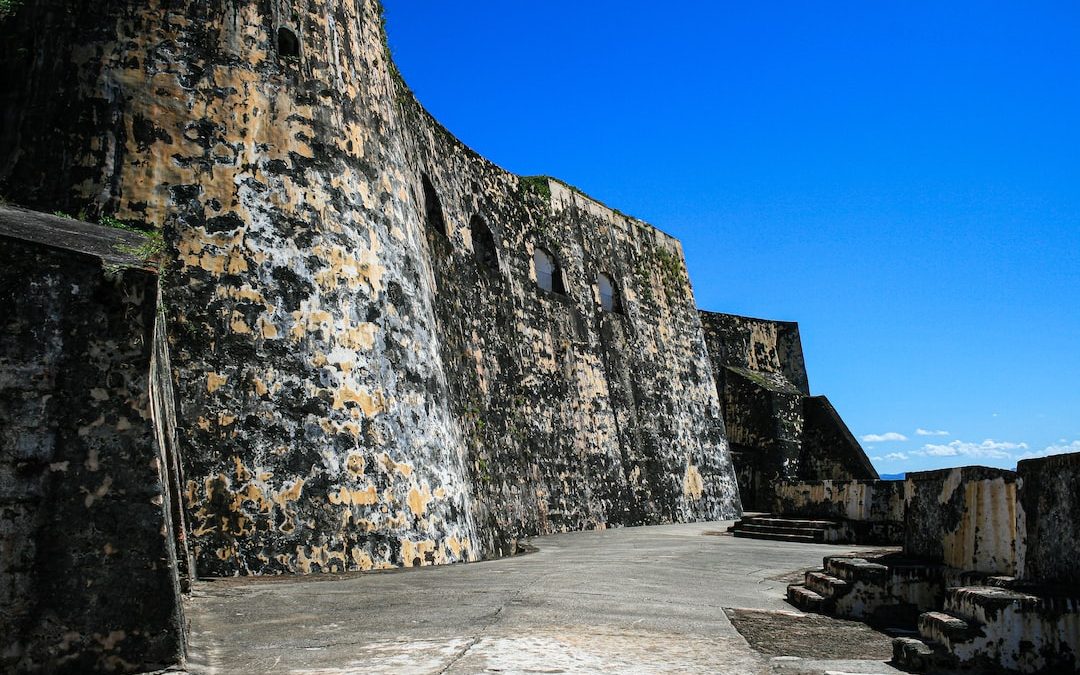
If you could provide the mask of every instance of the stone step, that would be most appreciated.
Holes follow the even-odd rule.
[[[963,586],[946,589],[943,614],[947,617],[920,617],[920,634],[941,635],[940,643],[959,664],[968,666],[981,662],[996,664],[1014,671],[1049,673],[1077,672],[1076,654],[1080,653],[1080,596],[1075,589],[1030,584],[1011,589],[994,586]],[[962,629],[962,623],[970,627],[966,634]]]
[[[922,584],[942,586],[947,569],[943,564],[939,563],[901,557],[891,554],[867,559],[852,555],[827,556],[822,560],[825,573],[850,582],[859,581],[878,586],[887,584],[901,586]]]
[[[1046,601],[1039,597],[997,586],[966,586],[950,588],[946,591],[944,609],[946,613],[977,623],[983,623],[988,616],[996,616],[999,611],[1009,606],[1014,606],[1024,611],[1037,614]]]
[[[948,580],[950,586],[963,587],[988,587],[1009,588],[1016,585],[1017,581],[1014,577],[973,571],[963,571],[958,574],[951,574]]]
[[[860,558],[842,556],[836,557],[829,556],[824,559],[824,567],[826,573],[839,579],[847,581],[862,581],[882,583],[886,580],[889,574],[889,568],[882,564],[870,562],[864,559]]]
[[[823,561],[822,566],[825,572],[833,576],[840,578],[839,573],[841,569],[846,569],[847,565],[863,562],[868,562],[863,558],[852,555],[828,555],[823,557]]]
[[[830,600],[801,584],[790,584],[787,589],[787,598],[788,602],[805,611],[821,613],[827,613],[831,610],[832,604]]]
[[[979,631],[965,620],[944,612],[932,611],[923,613],[919,616],[918,623],[920,636],[928,642],[950,644],[968,641]]]
[[[936,651],[935,646],[914,638],[901,637],[893,639],[893,663],[901,668],[910,672],[921,673],[926,672],[932,668],[936,659]]]
[[[749,532],[735,529],[732,533],[735,537],[779,541],[803,543],[821,543],[821,539],[812,535],[788,534],[778,534],[759,532]]]
[[[837,526],[836,522],[825,520],[800,519],[769,516],[765,517],[761,516],[744,517],[740,522],[758,525],[766,525],[780,527],[793,527],[822,529]]]
[[[759,532],[773,534],[803,534],[824,537],[824,530],[820,529],[801,527],[783,527],[750,523],[748,524],[737,524],[733,531],[752,532]]]
[[[821,571],[806,572],[805,579],[805,586],[824,597],[833,598],[844,594],[850,587],[848,582]]]
[[[946,612],[961,616],[972,607],[997,608],[1013,604],[1037,604],[1040,598],[1025,593],[995,586],[961,586],[947,589],[944,608]]]
[[[890,577],[895,580],[901,580],[909,583],[923,581],[938,583],[943,583],[948,568],[942,564],[925,562],[904,562],[896,563],[889,561],[887,565]]]

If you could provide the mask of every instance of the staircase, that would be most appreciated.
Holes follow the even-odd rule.
[[[848,581],[821,571],[806,572],[805,583],[789,585],[787,592],[788,602],[804,610],[831,615],[835,612],[837,599],[847,594],[850,589]]]
[[[846,530],[845,526],[841,521],[796,519],[770,515],[751,515],[742,518],[728,529],[736,537],[780,541],[810,543],[840,543]]]
[[[801,610],[861,620],[893,635],[912,635],[918,637],[897,637],[893,644],[895,665],[913,672],[1022,673],[1043,674],[1080,673],[1080,588],[1039,586],[1019,583],[1011,577],[954,569],[934,562],[906,557],[901,553],[825,556],[822,569],[806,572],[803,583],[789,585],[786,599]]]
[[[920,612],[939,606],[943,590],[942,566],[904,558],[895,552],[869,558],[850,555],[824,557],[822,569],[806,572],[803,583],[789,585],[787,592],[788,601],[802,610],[861,620],[897,632],[913,632]]]
[[[943,610],[926,612],[918,617],[919,639],[901,638],[894,640],[894,663],[912,672],[961,668],[977,672],[1062,673],[1080,672],[1080,597],[1010,588],[1013,580],[999,577],[986,580],[997,585],[965,586],[947,589]]]

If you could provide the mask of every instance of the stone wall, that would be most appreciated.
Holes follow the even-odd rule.
[[[843,480],[851,478],[876,479],[878,475],[869,458],[826,396],[809,396],[802,399],[802,412],[803,420],[798,470],[798,475],[807,480]]]
[[[1016,575],[1026,581],[1064,585],[1080,588],[1080,482],[1080,453],[1021,461],[1017,466],[1019,502],[1017,512],[1018,560]]]
[[[803,425],[802,398],[809,393],[797,324],[764,320],[702,311],[701,319],[723,409],[723,418],[736,468],[744,509],[765,510],[770,508],[776,481],[797,478]]]
[[[173,251],[162,283],[177,392],[176,426],[196,568],[209,575],[342,571],[462,561],[513,551],[520,536],[570,529],[735,516],[740,506],[711,369],[678,242],[640,221],[622,216],[552,180],[521,180],[475,155],[422,111],[388,60],[378,2],[329,0],[147,3],[116,1],[57,12],[47,0],[28,0],[0,29],[3,71],[16,86],[0,94],[9,128],[1,142],[0,188],[33,207],[113,216],[133,225],[163,229]],[[537,290],[533,254],[538,245],[555,255],[562,294]],[[596,282],[601,271],[616,283],[619,312],[600,312]],[[279,35],[298,37],[299,55],[284,51]]]
[[[940,561],[952,568],[1013,576],[1016,570],[1016,518],[1017,508],[1016,473],[1007,470],[979,467],[962,467],[950,469],[910,473],[906,476],[907,492],[904,550],[909,555]]]
[[[751,371],[778,375],[794,389],[806,395],[810,393],[798,324],[794,322],[784,322],[711,312],[701,311],[702,321],[711,359],[719,366],[747,369]],[[724,375],[718,368],[717,379],[722,382]]]
[[[113,246],[138,243],[138,236],[0,207],[0,457],[0,668],[5,672],[71,672],[144,670],[178,662],[183,652],[183,626],[163,459],[150,411],[152,345],[157,304],[157,278],[153,272],[118,266],[134,262],[116,254]]]
[[[884,480],[825,480],[812,482],[783,482],[777,485],[773,512],[781,515],[822,518],[837,518],[863,522],[894,523],[902,526],[905,515],[905,482]]]
[[[418,111],[413,129],[431,129],[416,150],[423,159],[415,175],[430,175],[445,229],[427,227],[427,243],[436,291],[435,308],[453,412],[465,430],[468,468],[475,495],[477,519],[488,551],[512,552],[517,538],[530,534],[601,527],[731,517],[739,508],[717,397],[679,242],[644,223],[621,215],[552,179],[520,182],[433,130],[431,121]],[[536,246],[552,252],[561,268],[563,293],[538,289],[532,260]],[[617,305],[614,312],[601,309],[597,275],[604,274],[615,283]],[[493,257],[483,258],[479,239],[490,231]]]
[[[877,474],[856,440],[828,400],[822,396],[810,396],[798,327],[796,323],[774,321],[701,311],[701,319],[723,409],[723,416],[745,509],[767,510],[773,506],[775,484],[788,480],[833,480],[877,478]]]
[[[725,368],[721,393],[724,404],[724,421],[740,481],[740,490],[745,508],[753,510],[767,509],[773,495],[773,487],[778,481],[796,478],[799,474],[800,441],[803,427],[802,406],[803,395],[784,382],[743,369]]]
[[[843,527],[835,530],[843,533],[851,543],[899,544],[903,542],[905,510],[905,481],[868,480],[835,480],[783,482],[776,485],[772,513],[795,518],[844,520]]]

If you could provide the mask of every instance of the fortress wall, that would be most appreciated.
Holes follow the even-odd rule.
[[[1062,455],[1021,461],[1017,468],[1018,481],[1017,536],[1017,576],[1027,581],[1080,587],[1080,513],[1080,453]]]
[[[744,507],[753,510],[771,509],[776,481],[796,479],[799,475],[799,459],[804,419],[802,400],[809,392],[797,324],[702,311],[700,316],[718,390],[722,403],[723,417],[735,464]]]
[[[174,252],[163,282],[179,401],[177,433],[187,472],[186,496],[198,572],[206,574],[338,571],[465,560],[478,558],[459,426],[450,413],[434,318],[431,278],[424,274],[424,234],[411,196],[394,82],[387,66],[379,8],[375,2],[110,2],[71,16],[53,16],[47,2],[29,0],[26,21],[81,25],[78,45],[47,55],[55,60],[29,76],[42,89],[57,86],[70,118],[59,137],[88,179],[81,182],[34,168],[53,157],[25,147],[7,185],[37,179],[37,193],[165,230]],[[278,27],[292,29],[301,41],[299,59],[278,53]],[[77,73],[77,92],[51,79],[60,71]],[[26,116],[24,138],[30,138],[36,123]]]
[[[902,528],[905,515],[905,481],[870,480],[826,480],[811,482],[784,482],[777,485],[773,513],[791,516],[818,518],[839,518],[862,522],[889,523]]]
[[[878,474],[859,443],[826,396],[809,396],[802,399],[802,411],[803,421],[799,470],[800,475],[812,480],[877,479]]]
[[[740,479],[740,490],[745,508],[752,510],[767,510],[771,507],[776,482],[786,480],[793,480],[799,476],[800,441],[803,427],[802,404],[803,396],[782,379],[779,384],[756,371],[730,368],[722,368],[726,373],[721,394],[723,402],[723,417]]]
[[[975,466],[910,473],[905,478],[906,505],[904,551],[908,554],[940,561],[956,569],[1010,575],[1016,574],[1017,537],[1016,526],[1017,500],[1017,476],[1013,471]]]
[[[294,17],[261,14],[259,2],[240,5],[241,16],[219,15],[215,39],[240,51],[218,53],[220,77],[236,86],[225,90],[206,80],[185,95],[207,100],[203,121],[213,132],[204,147],[191,147],[197,162],[208,156],[225,181],[192,173],[185,191],[168,190],[169,209],[175,213],[179,259],[168,294],[177,309],[174,319],[182,406],[181,443],[189,463],[189,501],[198,569],[209,574],[339,571],[474,560],[481,555],[471,517],[471,488],[464,470],[462,431],[451,413],[433,309],[433,285],[425,270],[424,232],[410,185],[395,83],[388,72],[378,8],[374,3],[297,3]],[[302,42],[302,58],[294,62],[263,51],[281,21],[295,28]],[[174,124],[190,125],[181,114]]]
[[[701,311],[701,319],[709,351],[714,363],[718,365],[780,375],[804,395],[810,394],[798,323],[767,320],[713,312]]]
[[[145,270],[104,268],[101,258],[5,235],[11,211],[0,209],[0,552],[0,670],[7,672],[91,672],[145,670],[174,664],[182,655],[184,630],[166,488],[164,458],[156,441],[150,401],[151,344],[156,311],[156,275]]]
[[[210,575],[325,572],[453,562],[512,550],[519,535],[613,524],[731,516],[739,510],[712,378],[678,243],[556,185],[526,184],[473,155],[421,112],[387,60],[379,5],[373,0],[150,2],[120,0],[58,9],[50,0],[28,0],[0,32],[22,37],[4,44],[4,70],[19,84],[2,99],[7,126],[0,188],[41,209],[112,215],[130,224],[163,229],[172,251],[162,282],[177,396],[176,432],[186,474],[185,497],[197,572]],[[470,238],[460,230],[473,209],[484,210],[498,239],[502,280],[478,287],[467,275]],[[530,253],[538,241],[551,248],[567,270],[567,299],[542,296],[533,290]],[[625,319],[598,316],[590,273],[603,260],[622,286]],[[455,228],[441,244],[425,226],[427,200],[419,174],[427,171]],[[300,57],[287,58],[276,40],[282,26],[299,36]]]
[[[775,487],[781,481],[875,479],[877,474],[861,447],[825,396],[810,396],[798,324],[701,311],[701,320],[723,408],[723,417],[735,464],[744,507],[756,510],[767,510],[774,507]]]
[[[679,242],[642,222],[617,213],[555,180],[520,180],[479,157],[447,135],[422,109],[409,109],[416,158],[414,191],[421,200],[423,174],[430,177],[446,227],[428,227],[427,243],[443,357],[456,413],[466,433],[470,470],[477,499],[477,520],[493,550],[509,551],[521,535],[607,526],[733,517],[740,508],[706,349]],[[532,255],[537,246],[552,252],[562,269],[565,295],[539,289]],[[614,313],[601,310],[597,273],[607,274],[616,284],[619,307]],[[472,226],[478,216],[494,236],[495,261],[483,260]]]

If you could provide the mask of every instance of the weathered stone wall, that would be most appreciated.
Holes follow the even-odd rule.
[[[810,393],[799,331],[798,323],[767,320],[713,312],[701,311],[703,327],[711,358],[716,365],[779,375],[794,388],[806,395]],[[724,375],[718,370],[717,377],[722,379]]]
[[[743,369],[724,368],[723,387],[720,391],[724,402],[723,415],[734,460],[739,467],[740,489],[745,507],[749,509],[767,509],[772,499],[774,486],[778,481],[796,478],[799,474],[800,439],[803,427],[802,405],[803,395],[778,377],[770,378],[756,372]]]
[[[798,326],[794,323],[773,321],[701,311],[701,319],[723,409],[723,416],[745,508],[759,510],[772,508],[776,483],[787,480],[832,480],[877,478],[877,474],[856,440],[826,397],[810,397]]]
[[[176,256],[162,281],[178,395],[177,426],[197,569],[204,574],[336,571],[468,560],[513,549],[520,535],[617,524],[734,516],[739,504],[711,372],[678,243],[641,222],[622,217],[552,182],[520,180],[474,155],[421,111],[386,57],[379,5],[373,0],[110,2],[63,7],[46,0],[29,0],[3,28],[4,71],[19,85],[2,94],[7,130],[0,186],[35,207],[110,214],[135,225],[164,228]],[[553,252],[564,270],[565,297],[536,290],[531,257],[537,244]],[[476,271],[470,220],[479,213],[492,233],[497,270]],[[612,276],[622,296],[619,317],[600,314],[593,286],[601,268]],[[280,53],[277,37],[283,27],[300,38],[299,57]]]
[[[858,543],[896,544],[903,543],[905,510],[905,481],[862,480],[835,480],[783,482],[776,485],[772,513],[798,518],[811,518],[838,519],[846,521],[841,532],[851,537],[850,541]]]
[[[1021,461],[1017,468],[1017,487],[1019,502],[1017,510],[1017,531],[1018,545],[1017,576],[1027,581],[1066,585],[1080,589],[1080,453]]]
[[[1014,576],[1016,570],[1016,519],[1017,507],[1016,474],[1007,470],[979,467],[961,467],[934,471],[909,473],[905,479],[907,496],[904,547],[905,553],[943,562],[952,568]]]
[[[803,420],[798,470],[799,476],[808,480],[842,480],[850,478],[878,479],[878,473],[855,438],[826,396],[809,396],[802,399],[802,414]]]
[[[436,314],[455,415],[465,430],[469,468],[487,549],[510,552],[517,537],[530,534],[597,527],[731,517],[739,508],[716,392],[679,243],[644,223],[622,216],[554,180],[519,181],[444,136],[430,119],[414,108],[410,128],[427,131],[418,138],[416,175],[430,175],[446,230],[429,227],[427,241],[436,292]],[[561,267],[565,294],[539,289],[531,260],[537,246],[552,252]],[[601,310],[597,276],[602,272],[615,282],[618,306],[615,312]],[[484,258],[478,239],[491,231],[495,257]]]
[[[0,455],[0,671],[49,672],[131,671],[176,663],[183,654],[183,622],[165,486],[165,467],[150,412],[151,347],[156,310],[157,279],[153,273],[138,269],[106,269],[99,257],[60,248],[105,249],[131,238],[104,234],[83,239],[74,224],[48,229],[48,218],[0,209]],[[51,245],[28,241],[12,233],[28,227]]]
[[[876,522],[902,524],[905,516],[905,482],[884,480],[824,480],[811,482],[783,482],[777,485],[773,511],[778,514],[807,517],[840,518],[864,522]]]

